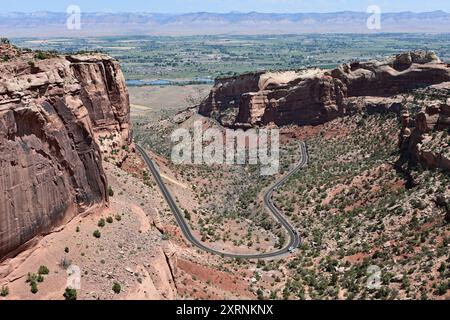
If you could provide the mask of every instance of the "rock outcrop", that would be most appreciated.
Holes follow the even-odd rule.
[[[98,54],[63,57],[47,53],[24,52],[4,43],[0,48],[0,55],[7,55],[0,64],[0,259],[38,235],[46,233],[71,218],[93,207],[100,206],[107,202],[107,181],[102,165],[101,151],[98,142],[99,138],[106,133],[117,136],[115,143],[119,145],[127,145],[130,139],[128,95],[123,76],[117,61],[105,55]]]
[[[318,125],[354,111],[352,102],[355,98],[368,96],[377,97],[388,97],[408,92],[413,89],[425,87],[450,80],[450,66],[444,63],[432,52],[417,51],[400,54],[382,61],[358,62],[343,65],[336,69],[330,71],[317,69],[275,73],[265,72],[253,73],[231,78],[217,79],[215,85],[208,98],[203,101],[199,107],[199,114],[215,118],[224,125],[233,127],[258,126],[273,123],[277,125],[297,124],[302,125]]]
[[[411,116],[408,110],[404,110],[402,117],[402,131],[400,137],[400,145],[403,155],[414,165],[419,164],[428,169],[440,169],[450,172],[450,99],[445,103],[435,102],[425,107],[419,112],[415,116]]]

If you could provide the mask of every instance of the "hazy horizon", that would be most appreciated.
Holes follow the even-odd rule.
[[[253,13],[264,14],[290,15],[301,14],[328,14],[351,13],[362,13],[366,14],[366,11],[345,10],[339,11],[308,11],[286,12],[268,12],[253,10],[255,11],[240,11],[236,10],[220,12],[218,11],[196,11],[174,12],[150,11],[108,11],[82,11],[81,14],[96,14],[100,13],[105,14],[150,14],[173,15],[178,15],[197,14],[201,13],[216,14],[249,14]],[[450,8],[448,11],[439,9],[435,10],[421,11],[414,11],[410,10],[404,11],[385,11],[380,14],[392,14],[411,13],[416,14],[427,13],[442,12],[450,15]],[[66,11],[43,10],[31,11],[12,11],[4,12],[0,10],[0,14],[12,14],[17,13],[26,14],[49,13],[62,14],[66,14]]]
[[[133,12],[111,13],[89,12],[76,8],[81,12],[68,15],[66,12],[53,12],[49,11],[34,13],[15,12],[10,14],[2,13],[0,21],[0,34],[7,37],[22,37],[93,36],[168,35],[172,36],[193,35],[216,35],[220,34],[237,35],[266,34],[342,33],[450,33],[450,14],[443,11],[436,11],[419,13],[409,12],[386,12],[380,15],[380,23],[379,28],[368,28],[368,20],[372,14],[367,12],[347,11],[324,13],[289,13],[237,12],[225,13],[203,12],[162,14],[158,13]],[[68,18],[74,18],[78,13],[80,18],[80,24],[78,28],[67,28]]]
[[[32,1],[22,1],[4,0],[0,9],[0,13],[49,11],[54,12],[65,12],[67,7],[71,5],[77,5],[85,12],[106,12],[111,13],[134,12],[144,12],[178,14],[182,13],[203,12],[226,13],[237,11],[244,13],[250,12],[273,13],[330,13],[347,11],[360,12],[365,12],[369,6],[376,5],[384,12],[427,12],[441,10],[450,13],[450,2],[445,0],[437,0],[424,2],[417,0],[399,0],[395,1],[383,0],[374,1],[370,0],[321,0],[312,2],[301,0],[232,0],[224,1],[212,0],[208,1],[200,0],[167,0],[163,1],[153,0],[131,0],[124,2],[113,2],[105,0],[92,1],[88,0],[43,0],[38,2]]]

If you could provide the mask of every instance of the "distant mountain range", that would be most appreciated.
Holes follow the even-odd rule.
[[[442,11],[421,13],[406,12],[394,13],[384,13],[381,17],[381,30],[371,30],[367,28],[367,20],[371,14],[363,12],[309,13],[295,13],[289,14],[252,12],[248,13],[210,13],[204,12],[179,14],[135,13],[82,13],[81,18],[81,30],[69,30],[66,26],[68,15],[64,13],[46,12],[24,13],[17,12],[0,14],[0,36],[15,37],[91,36],[134,35],[194,35],[239,34],[245,35],[266,34],[330,33],[366,33],[383,32],[387,33],[408,32],[441,33],[450,32],[450,14]]]

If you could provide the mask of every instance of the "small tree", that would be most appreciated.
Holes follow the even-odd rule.
[[[106,222],[110,224],[113,223],[113,217],[109,216],[108,218],[107,216]]]
[[[111,198],[112,197],[114,196],[114,192],[111,186],[109,186],[108,189],[108,194]]]

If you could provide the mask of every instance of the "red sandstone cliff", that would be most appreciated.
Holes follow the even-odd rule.
[[[130,139],[128,94],[119,64],[108,56],[99,54],[62,57],[31,52],[23,52],[9,45],[1,45],[0,50],[4,62],[0,63],[0,259],[37,235],[49,232],[52,228],[93,207],[100,206],[107,202],[107,186],[98,139],[103,135],[115,136],[114,143],[118,146],[128,144]]]
[[[314,125],[323,123],[334,119],[349,112],[355,97],[371,96],[386,97],[407,92],[413,89],[450,81],[450,66],[444,63],[432,52],[417,51],[402,54],[379,61],[360,63],[345,64],[338,68],[330,71],[317,69],[276,73],[264,72],[249,74],[230,78],[218,79],[209,96],[199,107],[200,114],[216,118],[225,125],[232,126],[244,126],[265,125],[271,123],[278,125],[295,124],[303,125],[310,124]]]

